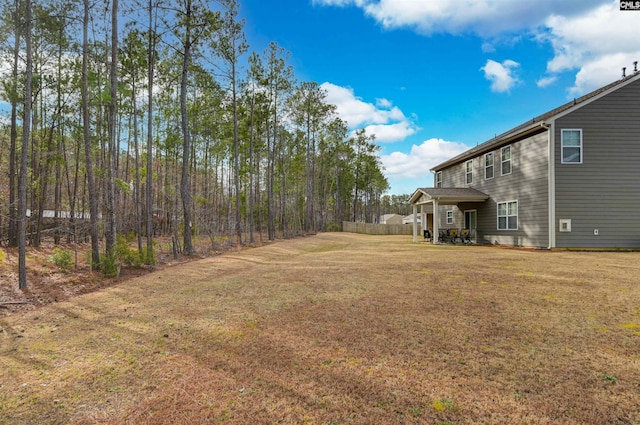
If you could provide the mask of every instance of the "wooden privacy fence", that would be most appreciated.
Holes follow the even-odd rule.
[[[378,224],[355,222],[343,222],[343,231],[346,232],[366,234],[377,235],[413,235],[413,224]]]

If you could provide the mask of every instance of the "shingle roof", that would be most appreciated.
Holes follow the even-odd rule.
[[[466,202],[482,202],[489,198],[489,196],[473,188],[418,188],[411,196],[409,200],[412,203],[417,203],[422,197],[426,201],[430,201],[436,199],[442,203],[440,204]]]
[[[475,147],[432,168],[431,171],[438,171],[449,166],[474,157],[484,152],[487,152],[502,144],[506,144],[515,139],[545,131],[547,129],[541,125],[546,121],[563,113],[575,107],[578,108],[582,106],[592,99],[619,86],[625,85],[628,81],[640,78],[640,72],[636,71],[635,73],[620,79],[560,106],[519,125]]]

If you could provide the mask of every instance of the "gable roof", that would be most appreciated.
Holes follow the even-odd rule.
[[[637,71],[632,74],[620,79],[551,110],[511,129],[499,135],[444,162],[433,167],[430,171],[436,172],[455,164],[472,158],[495,149],[499,147],[510,143],[548,130],[547,121],[553,120],[582,107],[601,97],[626,85],[632,82],[640,79],[640,71]]]
[[[398,216],[396,217],[403,217],[402,215],[394,213],[389,213],[391,214],[382,214],[380,218],[385,220],[388,219]]]
[[[487,200],[489,196],[473,188],[418,188],[411,196],[408,201],[412,204],[423,204],[432,203],[435,199],[442,205],[454,205],[463,202],[483,202]]]

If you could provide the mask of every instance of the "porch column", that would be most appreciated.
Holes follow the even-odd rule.
[[[433,199],[433,234],[432,241],[435,245],[436,244],[438,243],[439,231],[439,206],[438,201],[437,199]]]
[[[416,243],[418,242],[417,231],[417,206],[415,203],[413,206],[413,242]]]
[[[421,214],[421,225],[423,233],[424,236],[424,232],[427,228],[426,217],[426,215],[424,211],[424,204],[422,204],[421,207],[420,216]]]

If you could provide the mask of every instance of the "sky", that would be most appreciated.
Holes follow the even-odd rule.
[[[633,62],[640,59],[640,11],[620,10],[621,0],[253,0],[240,0],[246,35],[252,50],[262,52],[273,40],[290,53],[290,62],[299,81],[315,81],[326,90],[328,102],[337,106],[338,113],[351,129],[366,128],[369,134],[375,134],[385,172],[391,186],[389,194],[411,194],[416,188],[433,186],[433,177],[430,168],[466,150],[562,104],[620,78],[624,66],[628,75],[633,72]]]

